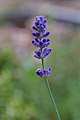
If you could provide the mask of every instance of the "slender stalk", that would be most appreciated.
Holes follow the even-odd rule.
[[[52,92],[50,88],[49,82],[47,78],[45,78],[45,80],[48,90],[52,103],[54,105],[55,111],[57,115],[57,120],[61,120],[60,117],[57,106],[56,105]]]
[[[50,97],[55,110],[57,116],[57,120],[61,120],[58,110],[57,106],[52,93],[49,83],[48,79],[45,77],[44,78],[45,81],[49,94]],[[42,59],[42,67],[44,70],[44,59]]]
[[[44,70],[44,59],[42,57],[42,66]]]

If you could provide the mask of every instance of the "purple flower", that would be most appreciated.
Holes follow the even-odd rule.
[[[32,32],[32,35],[36,37],[40,37],[40,33],[38,31],[36,32]]]
[[[40,59],[42,59],[42,53],[40,48],[34,52],[34,57]]]
[[[32,44],[36,45],[35,46],[43,48],[48,46],[50,44],[50,40],[48,39],[44,39],[40,40],[37,38],[36,38],[32,40]]]
[[[46,29],[46,22],[47,22],[44,16],[37,16],[35,22],[35,26],[32,27],[33,29],[39,31],[40,32],[44,32]]]
[[[36,26],[32,26],[33,29],[37,31],[38,31],[37,27]]]
[[[40,47],[40,40],[37,38],[36,38],[32,40],[32,44],[33,44],[38,47]]]
[[[41,77],[49,75],[51,73],[52,67],[51,69],[50,67],[45,69],[39,68],[36,70],[36,74]]]
[[[42,39],[40,42],[40,47],[45,48],[43,47],[47,47],[50,43],[50,40],[45,38],[46,39]]]
[[[41,77],[44,75],[44,70],[40,68],[39,67],[36,71],[36,74]]]
[[[51,50],[51,48],[43,48],[42,53],[43,56],[42,57],[44,58],[50,54]]]
[[[51,48],[43,48],[42,51],[39,47],[39,49],[35,51],[34,56],[35,58],[42,59],[46,57],[50,54],[51,50]]]
[[[51,33],[49,32],[45,32],[46,28],[47,28],[46,23],[47,21],[44,16],[37,16],[35,21],[35,25],[31,27],[37,32],[33,32],[32,35],[35,37],[40,37],[40,39],[44,37],[46,37]]]
[[[46,23],[47,21],[44,16],[37,16],[35,20],[34,25],[32,27],[34,31],[35,29],[35,32],[32,32],[32,34],[35,38],[32,40],[32,44],[36,46],[36,47],[40,47],[36,50],[35,49],[34,56],[34,57],[38,59],[42,59],[42,60],[47,57],[50,53],[51,52],[51,48],[47,48],[47,47],[50,43],[50,40],[44,37],[47,37],[50,33],[51,32],[46,32],[46,27],[47,29]],[[40,69],[42,68],[37,69],[36,74],[41,77],[44,76],[46,76],[51,73],[51,68],[50,67],[46,69]]]
[[[45,71],[44,69],[45,72],[45,75],[47,75],[51,73],[52,69],[50,66],[49,69],[48,67]]]
[[[47,37],[50,33],[51,32],[46,32],[42,34],[42,37]]]

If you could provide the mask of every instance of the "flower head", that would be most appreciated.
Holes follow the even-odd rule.
[[[36,38],[32,40],[32,44],[38,47],[45,48],[43,47],[47,47],[50,43],[50,40],[45,38],[44,38],[40,40],[37,38]]]
[[[35,30],[40,31],[45,31],[46,29],[46,22],[47,22],[44,16],[36,16],[35,24],[35,28],[34,26],[33,29],[38,28]]]
[[[50,67],[45,69],[39,68],[36,70],[36,74],[41,77],[46,76],[50,74],[52,69]]]
[[[50,33],[51,32],[46,32],[47,27],[46,22],[47,24],[47,21],[44,16],[36,16],[36,18],[33,26],[32,27],[34,31],[35,29],[35,32],[32,32],[32,34],[35,38],[32,40],[32,44],[36,46],[36,47],[40,47],[36,50],[35,49],[34,56],[35,58],[43,60],[45,58],[51,53],[51,48],[46,48],[49,46],[50,42],[50,40],[46,38]],[[44,76],[46,76],[51,73],[51,68],[50,67],[46,69],[44,69],[38,68],[36,72],[37,75],[41,77]]]
[[[45,32],[45,31],[47,28],[46,23],[47,21],[44,16],[36,16],[35,22],[33,26],[32,27],[33,29],[39,32]]]
[[[41,50],[40,48],[34,52],[34,57],[40,59],[42,59],[46,57],[50,54],[51,50],[51,48],[44,48]]]

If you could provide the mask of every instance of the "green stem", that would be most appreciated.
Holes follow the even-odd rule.
[[[55,110],[57,116],[57,120],[61,120],[60,117],[57,106],[52,93],[49,83],[48,79],[45,77],[44,76],[45,81],[49,94],[50,97]],[[42,67],[44,70],[44,59],[42,59]]]
[[[44,70],[44,59],[42,57],[42,67]]]
[[[50,88],[49,82],[47,78],[45,78],[45,80],[49,94],[53,105],[55,109],[55,111],[57,115],[57,120],[61,120],[60,117],[57,107],[57,106],[54,99],[52,92]]]

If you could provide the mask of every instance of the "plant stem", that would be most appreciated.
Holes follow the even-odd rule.
[[[46,83],[49,94],[53,105],[55,109],[55,111],[57,115],[57,120],[61,120],[60,117],[56,104],[51,90],[50,87],[49,82],[47,78],[44,78]]]
[[[47,77],[44,76],[44,79],[48,90],[49,94],[50,97],[55,110],[57,116],[57,120],[61,120],[58,110],[57,106],[55,101],[50,87],[49,82],[47,78]],[[42,67],[44,70],[44,59],[42,59]]]
[[[44,70],[44,59],[42,57],[42,67]]]

